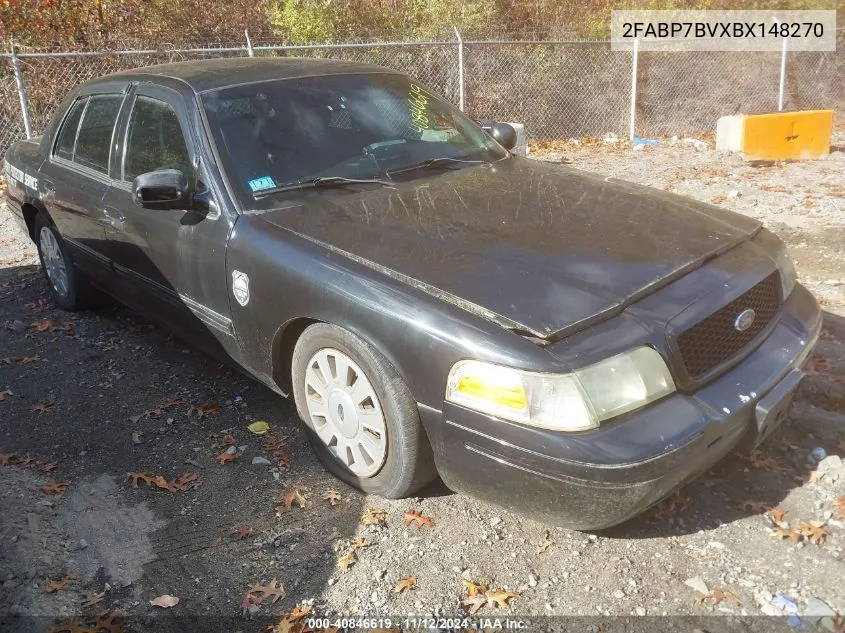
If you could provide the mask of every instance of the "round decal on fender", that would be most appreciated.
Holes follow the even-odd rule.
[[[250,296],[249,291],[249,279],[248,275],[242,272],[235,270],[232,274],[233,281],[232,284],[232,290],[235,300],[242,306],[246,306],[249,301]]]

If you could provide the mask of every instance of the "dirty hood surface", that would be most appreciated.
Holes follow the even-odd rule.
[[[692,199],[566,167],[516,157],[495,164],[450,171],[416,172],[422,178],[390,188],[349,193],[349,189],[310,191],[288,207],[262,213],[262,219],[407,281],[503,325],[542,338],[568,333],[604,317],[754,234],[760,223]]]

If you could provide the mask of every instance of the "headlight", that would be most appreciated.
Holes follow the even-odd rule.
[[[782,295],[784,300],[788,299],[796,284],[797,273],[785,245],[781,242],[780,247],[775,256],[775,260],[779,271],[782,288]]]
[[[675,391],[674,382],[663,359],[655,349],[643,346],[612,357],[569,374],[549,374],[523,371],[473,360],[460,361],[454,365],[449,375],[446,391],[446,400],[489,415],[532,426],[563,431],[579,431],[597,427],[600,422],[641,407]]]

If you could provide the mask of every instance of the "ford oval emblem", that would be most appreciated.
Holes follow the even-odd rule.
[[[737,316],[734,322],[734,326],[736,330],[742,332],[748,330],[754,322],[756,317],[756,312],[752,309],[745,309]]]

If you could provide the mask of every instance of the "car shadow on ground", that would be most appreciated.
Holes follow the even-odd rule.
[[[24,550],[6,555],[12,565],[41,566],[40,577],[55,577],[81,570],[81,559],[103,554],[104,562],[74,580],[74,591],[102,592],[107,582],[111,586],[106,599],[88,607],[75,606],[70,615],[90,616],[109,608],[133,613],[132,630],[176,631],[201,629],[207,631],[259,630],[258,623],[247,625],[239,611],[244,606],[248,618],[260,619],[292,609],[301,600],[318,595],[338,571],[337,564],[361,526],[364,496],[328,474],[314,458],[292,404],[234,369],[194,350],[132,311],[112,304],[96,312],[65,313],[54,307],[38,266],[18,266],[0,270],[0,391],[11,391],[0,405],[3,424],[0,453],[26,455],[57,463],[55,471],[44,477],[71,482],[67,498],[56,503],[69,502],[74,488],[94,491],[81,512],[87,516],[105,507],[92,482],[107,477],[119,508],[147,507],[155,517],[157,529],[130,525],[105,517],[85,539],[70,526],[45,523],[36,537],[85,540],[85,548],[72,543],[55,560],[44,562],[40,552]],[[152,554],[139,577],[117,581],[108,562],[121,559],[120,548],[135,543],[119,530],[148,533]],[[134,489],[127,478],[128,471],[160,475],[170,482],[181,473],[199,474],[199,485],[184,492],[171,492],[142,483]],[[21,604],[26,612],[51,613],[39,592],[1,595],[0,604]],[[276,602],[270,593],[259,606],[243,600],[248,588],[275,580],[284,586],[285,595]],[[268,420],[279,446],[275,448],[246,430],[253,420]],[[179,607],[165,612],[149,605],[149,600],[164,593],[180,597]],[[217,461],[232,446],[238,458],[230,464]],[[269,459],[270,465],[251,463],[254,457]],[[21,508],[0,508],[4,516]],[[255,604],[264,594],[254,591]]]

